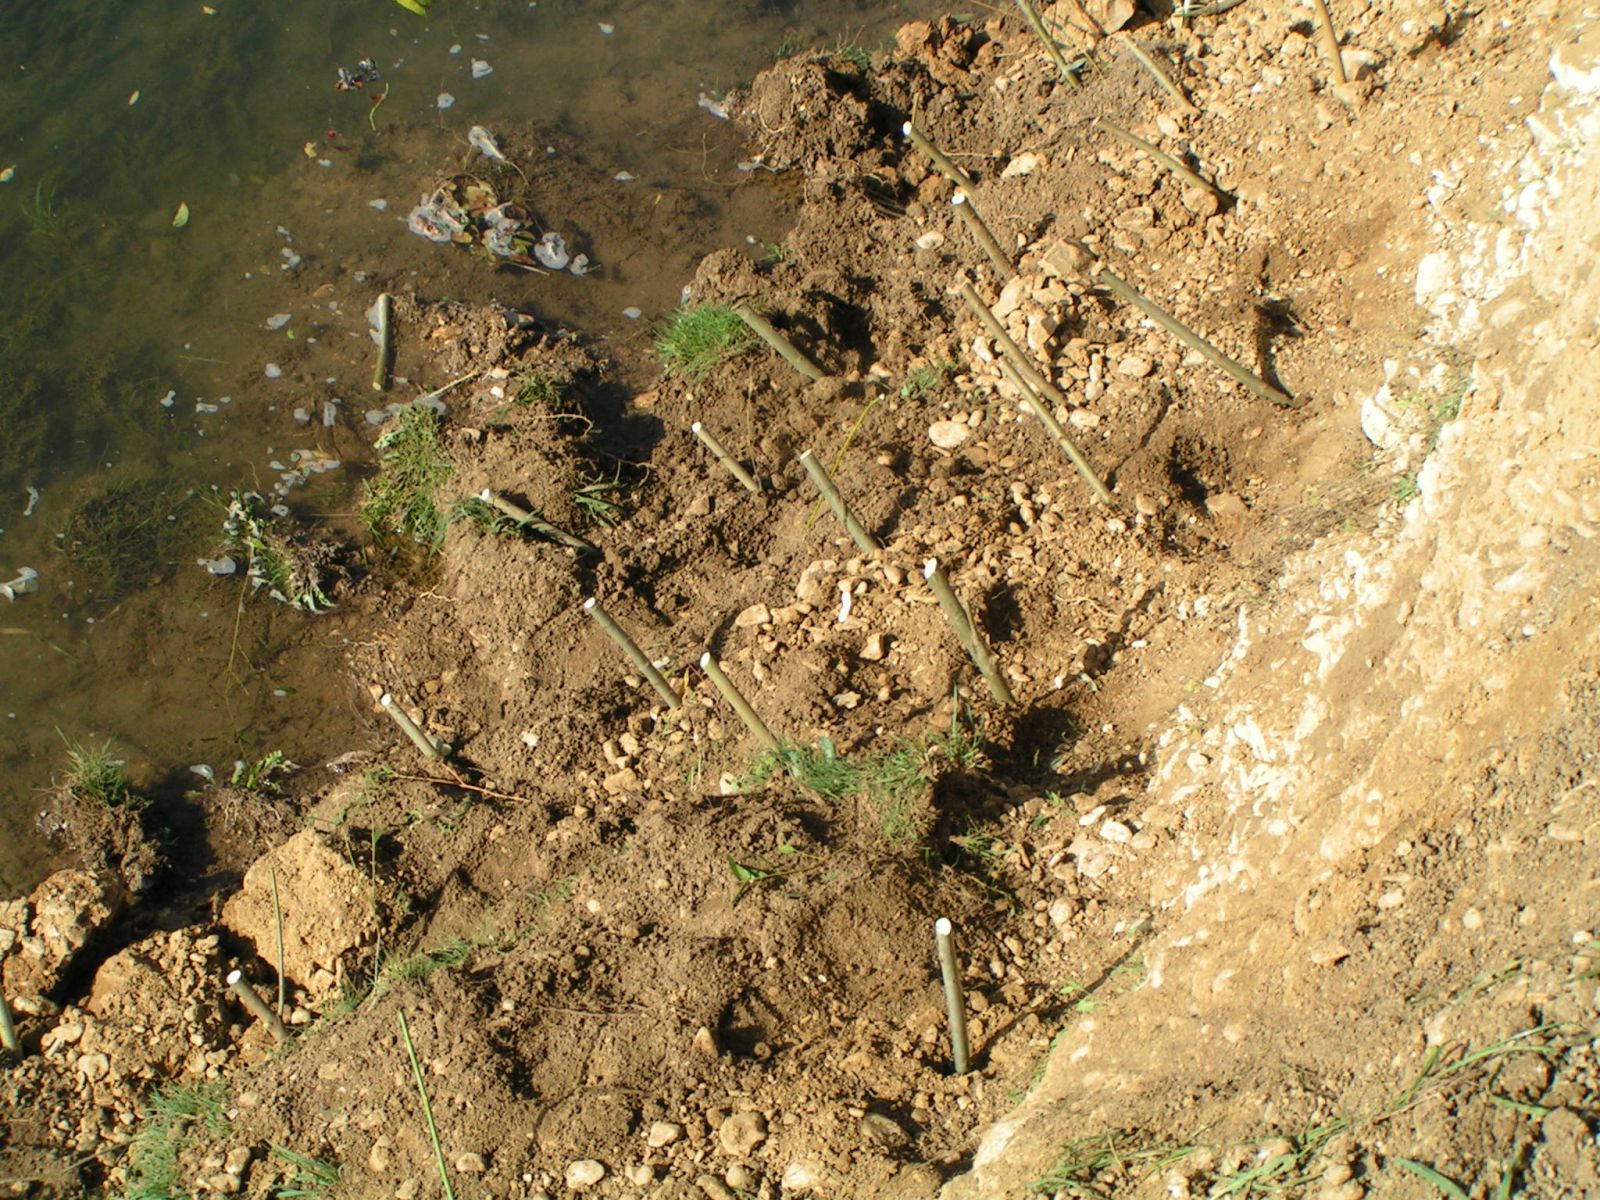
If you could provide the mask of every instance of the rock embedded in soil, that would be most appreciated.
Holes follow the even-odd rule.
[[[719,1142],[725,1153],[735,1157],[744,1157],[754,1151],[767,1138],[767,1122],[759,1112],[746,1111],[731,1115],[722,1124],[718,1132]]]
[[[709,1200],[737,1200],[737,1193],[722,1180],[715,1176],[708,1173],[696,1177],[696,1185]]]
[[[572,1162],[565,1173],[565,1181],[568,1188],[573,1191],[583,1191],[599,1183],[606,1176],[606,1167],[597,1160],[585,1159]]]
[[[683,1136],[683,1127],[677,1123],[662,1121],[655,1121],[649,1128],[646,1139],[646,1145],[653,1149],[660,1149],[673,1144]]]
[[[798,1194],[808,1192],[816,1188],[821,1176],[821,1171],[818,1165],[808,1160],[797,1159],[790,1162],[783,1171],[780,1182],[783,1192]]]
[[[972,430],[964,423],[950,420],[941,420],[930,424],[928,432],[929,439],[936,447],[947,450],[956,448],[969,439]]]

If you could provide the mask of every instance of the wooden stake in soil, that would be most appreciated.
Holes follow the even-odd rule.
[[[1016,268],[992,232],[976,211],[969,198],[964,192],[958,190],[953,196],[951,202],[953,208],[989,258],[1004,281],[1011,279],[1016,273]]]
[[[1104,131],[1141,151],[1192,186],[1212,193],[1220,199],[1226,199],[1226,194],[1216,185],[1203,177],[1176,158],[1152,143],[1103,118],[1096,118],[1095,124]]]
[[[780,744],[770,729],[755,712],[723,671],[712,655],[707,651],[701,656],[700,665],[718,690],[750,731],[762,744],[764,748],[775,753],[781,750]]]
[[[392,351],[391,317],[392,309],[392,299],[386,291],[378,297],[377,308],[378,358],[374,370],[372,385],[374,391],[381,392],[387,389],[389,364]]]
[[[945,994],[955,1073],[966,1074],[970,1065],[964,998],[956,956],[952,921],[941,916],[935,923],[936,944]]]
[[[969,613],[959,600],[937,561],[930,558],[924,568],[924,576],[932,589],[948,621],[971,660],[980,672],[994,699],[1002,705],[1010,706],[1015,703],[1015,698]]]
[[[1031,29],[1044,46],[1049,56],[1065,80],[1075,89],[1082,88],[1083,84],[1078,78],[1073,68],[1066,62],[1058,44],[1048,31],[1038,12],[1030,0],[1016,0],[1018,6]]]
[[[596,598],[589,598],[583,602],[583,608],[625,653],[635,666],[672,710],[681,708],[682,701],[644,652],[631,637],[599,604]]]
[[[815,383],[826,377],[823,371],[747,303],[741,301],[733,306],[734,311],[751,329],[774,349],[800,373]]]
[[[800,461],[810,477],[859,548],[867,555],[874,556],[881,554],[882,546],[863,526],[846,503],[824,467],[816,461],[811,451],[807,450],[800,455]]]
[[[717,438],[697,420],[691,424],[691,431],[707,448],[724,468],[729,471],[741,485],[753,494],[759,494],[760,488],[756,481],[723,446]]]
[[[932,160],[937,170],[953,183],[958,188],[970,188],[974,185],[973,180],[938,147],[911,121],[906,121],[902,127],[903,133],[915,146]]]
[[[243,979],[241,970],[234,970],[225,978],[229,989],[249,1012],[268,1029],[276,1040],[281,1043],[288,1041],[288,1033],[282,1022],[272,1010]]]
[[[380,705],[411,742],[427,757],[442,761],[446,756],[439,744],[425,734],[406,712],[395,702],[391,694],[385,692],[380,699]]]
[[[1199,353],[1215,366],[1255,395],[1280,406],[1292,407],[1295,403],[1291,396],[1271,386],[1174,318],[1100,263],[1094,270],[1093,282],[1137,308],[1185,345]]]
[[[958,290],[987,333],[997,342],[1002,352],[1011,362],[1017,373],[1030,384],[1034,391],[1056,404],[1067,407],[1066,397],[1045,377],[1034,363],[1013,340],[987,305],[968,282],[960,280]]]
[[[1312,5],[1316,13],[1325,48],[1330,61],[1334,78],[1337,85],[1345,85],[1348,81],[1343,65],[1338,35],[1334,27],[1330,13],[1325,0],[1312,0]]]
[[[1159,85],[1171,95],[1186,112],[1194,113],[1199,111],[1182,90],[1156,61],[1132,37],[1118,44],[1124,45],[1141,65],[1155,78]]]
[[[1095,472],[1080,449],[1075,443],[1047,405],[1003,357],[999,364],[1002,374],[1021,394],[1023,399],[1090,487],[1099,502],[1109,507],[1117,507],[1108,488]]]
[[[485,489],[478,497],[518,524],[581,553],[600,554],[599,549],[592,544],[551,524],[536,514],[517,505],[491,489]]]
[[[12,1014],[3,992],[0,992],[0,1053],[19,1061],[23,1056],[22,1045],[16,1029]]]

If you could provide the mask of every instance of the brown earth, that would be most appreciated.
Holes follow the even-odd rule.
[[[783,62],[732,103],[761,161],[798,179],[796,227],[763,257],[712,254],[691,281],[693,302],[753,300],[829,374],[809,384],[763,348],[636,393],[640,362],[612,362],[574,336],[420,295],[397,303],[398,373],[431,387],[484,370],[449,397],[450,496],[493,488],[597,546],[595,554],[455,522],[435,560],[386,563],[340,598],[354,693],[384,750],[301,774],[302,833],[280,813],[238,826],[243,798],[209,798],[209,888],[146,914],[88,984],[83,964],[21,998],[29,1057],[9,1075],[3,1173],[16,1195],[137,1186],[161,1127],[182,1134],[174,1187],[294,1195],[316,1158],[340,1169],[339,1195],[442,1194],[398,1015],[407,1019],[448,1172],[459,1195],[998,1197],[1041,1195],[1582,1195],[1600,1193],[1596,883],[1595,400],[1595,31],[1556,3],[1483,13],[1417,2],[1343,14],[1351,83],[1333,88],[1309,10],[1260,5],[1113,34],[1074,90],[1011,20],[908,26],[868,70],[828,55]],[[1059,415],[1118,501],[1106,511],[998,374],[995,346],[948,288],[963,271],[1068,398]],[[1278,405],[1234,384],[1082,275],[1089,254],[1293,399]],[[947,204],[952,186],[897,134],[911,114],[976,179],[971,198],[1020,267],[1005,287]],[[998,656],[1016,704],[993,701],[917,575],[937,557]],[[959,929],[976,1069],[952,1073],[930,926],[944,915]],[[230,965],[272,992],[281,917],[291,1040],[280,1048],[221,989]],[[818,748],[773,767],[694,665],[710,650],[788,746]],[[579,607],[593,596],[631,630],[687,703],[669,710]],[[867,557],[819,504],[797,456],[811,448],[885,550]],[[155,1083],[220,1087],[216,1121],[144,1118],[133,1109]],[[1218,192],[1181,181],[1093,124],[1102,117],[1191,158]],[[447,766],[424,759],[390,729],[375,701],[386,690],[452,752]],[[698,419],[761,479],[759,496],[740,490],[688,433]],[[1131,36],[1159,54],[1195,102],[1180,108],[1123,49]],[[558,412],[513,403],[529,370],[564,381]],[[878,789],[842,785],[835,755],[878,778]]]

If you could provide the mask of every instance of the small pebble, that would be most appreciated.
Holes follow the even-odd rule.
[[[748,1155],[767,1139],[766,1119],[759,1112],[745,1111],[729,1116],[718,1131],[718,1138],[723,1151],[733,1157],[741,1158]]]
[[[930,424],[928,431],[929,440],[937,447],[944,449],[953,449],[968,440],[971,435],[971,428],[963,422],[941,420]]]
[[[573,1191],[582,1191],[600,1182],[606,1176],[606,1167],[601,1163],[592,1159],[572,1161],[565,1174],[565,1181],[568,1188]]]
[[[651,1149],[660,1149],[675,1143],[682,1137],[683,1127],[675,1123],[663,1121],[652,1122],[647,1134],[646,1143]]]

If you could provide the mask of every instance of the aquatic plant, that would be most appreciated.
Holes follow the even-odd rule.
[[[111,743],[107,741],[97,745],[77,742],[61,734],[67,749],[66,769],[58,785],[81,800],[89,801],[106,809],[139,808],[146,801],[132,790],[125,773],[125,760],[113,757]]]
[[[190,532],[181,519],[193,500],[184,488],[151,479],[111,485],[85,498],[66,520],[57,545],[67,560],[86,574],[90,592],[101,602],[113,602],[163,574],[174,563],[178,549]]]
[[[276,517],[260,494],[233,492],[223,524],[223,531],[229,552],[245,559],[247,577],[255,591],[265,590],[269,597],[312,614],[330,609],[334,605],[324,589],[322,567],[327,556],[322,548],[298,542],[278,529]]]

